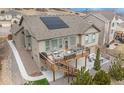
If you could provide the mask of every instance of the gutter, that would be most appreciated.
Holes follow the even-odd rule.
[[[8,42],[11,48],[14,55],[19,69],[22,77],[26,80],[29,81],[33,81],[40,80],[46,78],[44,75],[33,77],[28,75],[28,74],[23,64],[19,54],[16,48],[13,43],[13,40],[8,40]]]

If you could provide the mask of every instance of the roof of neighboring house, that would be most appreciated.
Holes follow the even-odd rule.
[[[44,17],[43,14],[42,16],[40,15],[35,15],[33,16],[25,16],[23,17],[24,19],[22,23],[22,27],[23,25],[25,29],[29,31],[29,33],[33,36],[38,40],[42,40],[58,37],[71,35],[80,34],[84,34],[84,32],[88,30],[91,27],[93,27],[99,31],[100,31],[99,28],[98,28],[94,25],[92,24],[94,23],[89,23],[81,18],[80,16],[74,15],[54,15],[55,16],[56,16],[63,20],[69,27],[69,28],[53,29],[48,29],[44,23],[42,22],[44,21],[41,21],[40,17]],[[49,16],[53,17],[53,15],[49,15],[45,16],[46,17],[51,17]],[[17,29],[15,29],[15,27],[12,28],[15,30],[15,33]],[[18,25],[16,28],[19,28]]]
[[[84,21],[91,22],[102,31],[104,31],[104,26],[107,21],[108,23],[108,21],[103,15],[99,14],[91,14],[93,13],[89,14],[85,16],[82,17]],[[92,16],[92,17],[91,18],[91,16]]]
[[[22,27],[23,29],[23,26],[20,26],[16,24],[13,24],[10,30],[10,32],[14,33],[15,34],[21,30]]]
[[[95,12],[91,12],[91,13],[96,15],[99,16],[99,17],[105,19],[101,16],[102,14],[104,17],[110,21],[112,21],[114,16],[117,15],[115,12],[111,11],[93,11]],[[101,15],[97,15],[100,14],[101,14]]]
[[[108,20],[104,15],[97,13],[96,14],[94,13],[93,15],[98,18],[105,22],[108,22]]]
[[[4,11],[6,12],[1,14],[0,12],[0,15],[10,15],[14,16],[19,15],[23,15],[21,13],[14,10],[7,10],[9,11]]]

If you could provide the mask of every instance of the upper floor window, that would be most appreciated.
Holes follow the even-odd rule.
[[[94,43],[96,40],[96,34],[94,33],[90,33],[92,34],[87,34],[85,37],[85,43],[88,43],[86,44],[90,43]]]
[[[92,35],[93,42],[95,42],[96,36],[96,34],[94,32]]]
[[[58,42],[59,44],[59,48],[62,48],[62,41],[61,37],[58,41],[60,42]]]

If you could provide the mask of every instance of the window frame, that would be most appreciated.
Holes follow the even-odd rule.
[[[50,40],[45,40],[45,51],[50,51]],[[48,41],[48,45],[47,47],[47,43]]]
[[[76,46],[76,36],[70,36],[68,40],[69,40],[70,46],[72,47]]]
[[[90,34],[86,34],[85,37],[85,42],[86,44],[95,43],[96,39],[95,36],[96,38],[96,33],[88,33]],[[87,38],[87,39],[86,40],[86,38]]]

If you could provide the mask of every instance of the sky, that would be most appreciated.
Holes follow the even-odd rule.
[[[124,13],[124,8],[72,8],[70,9],[75,11],[82,12],[91,11],[104,10],[113,10],[118,13]]]

